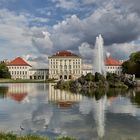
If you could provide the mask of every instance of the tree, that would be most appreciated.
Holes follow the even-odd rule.
[[[11,78],[11,76],[8,68],[4,62],[1,62],[0,65],[0,78]]]
[[[131,74],[135,74],[137,76],[135,77],[140,77],[140,50],[139,52],[133,53],[130,55],[129,60],[125,61],[122,65],[122,69],[123,73]]]

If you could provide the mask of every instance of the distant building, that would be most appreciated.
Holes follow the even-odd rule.
[[[37,79],[44,80],[48,79],[48,75],[49,71],[48,69],[30,69],[29,71],[30,79]]]
[[[10,75],[11,73],[11,78],[14,79],[30,79],[29,72],[29,70],[33,67],[30,65],[24,60],[20,57],[18,57],[16,58],[7,64],[7,65],[9,69]]]
[[[105,62],[106,72],[113,73],[115,73],[119,75],[122,73],[122,62],[114,59],[110,56],[108,57],[107,57]]]
[[[84,76],[88,74],[89,73],[93,73],[93,66],[91,65],[83,65],[82,71],[82,75],[84,75]]]
[[[68,80],[72,79],[76,79],[80,77],[82,74],[82,58],[79,56],[68,51],[60,51],[53,55],[48,58],[49,60],[49,78],[60,79]]]

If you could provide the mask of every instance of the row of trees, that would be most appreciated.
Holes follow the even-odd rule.
[[[140,77],[140,51],[139,51],[135,53],[132,53],[129,58],[129,60],[125,61],[122,66],[123,70],[123,73],[131,74],[135,74],[137,76],[135,77]]]
[[[8,68],[4,62],[0,62],[0,78],[5,78],[3,79],[7,78],[11,78],[11,76]]]

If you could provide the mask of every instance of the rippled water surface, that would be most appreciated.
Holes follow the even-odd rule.
[[[13,132],[21,135],[28,134],[37,134],[46,135],[53,139],[54,138],[61,135],[61,136],[65,135],[77,138],[79,140],[140,140],[140,90],[138,89],[126,91],[117,90],[101,91],[90,91],[93,96],[87,96],[79,94],[76,94],[65,91],[55,90],[52,84],[0,84],[0,130],[3,131],[13,131]]]

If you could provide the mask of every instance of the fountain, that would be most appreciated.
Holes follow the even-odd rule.
[[[93,73],[94,75],[96,71],[97,72],[105,76],[106,74],[105,66],[104,61],[104,51],[103,46],[104,42],[103,39],[101,35],[100,35],[96,37],[96,40],[94,52],[93,67]]]

